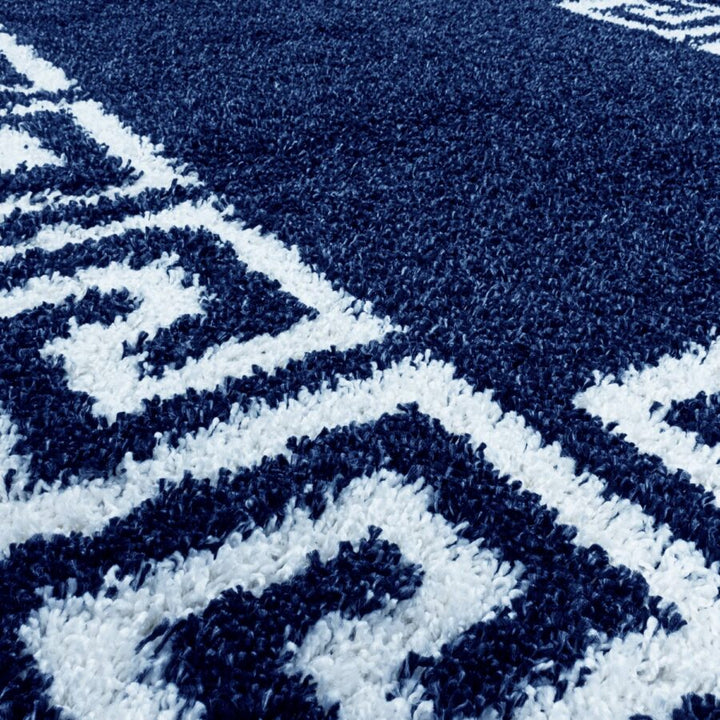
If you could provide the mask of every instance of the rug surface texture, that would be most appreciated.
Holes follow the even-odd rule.
[[[720,704],[720,0],[0,0],[0,720],[281,720],[719,720]]]

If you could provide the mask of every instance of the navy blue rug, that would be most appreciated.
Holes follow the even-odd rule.
[[[0,719],[117,720],[228,718],[375,720],[684,720],[720,717],[720,2],[677,0],[143,0],[6,0],[0,7]]]

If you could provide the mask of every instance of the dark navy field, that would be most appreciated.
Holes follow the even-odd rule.
[[[29,458],[25,469],[5,473],[9,498],[24,471],[23,494],[115,477],[128,452],[134,464],[155,462],[159,433],[172,453],[184,451],[187,437],[261,406],[281,409],[286,398],[341,388],[340,375],[360,384],[425,351],[478,393],[486,390],[504,418],[520,417],[542,447],[555,447],[587,489],[600,477],[599,502],[618,503],[608,519],[648,533],[638,546],[683,547],[712,578],[720,558],[720,517],[713,466],[720,436],[720,388],[673,361],[711,365],[720,319],[720,58],[689,31],[705,22],[681,13],[712,13],[713,3],[627,1],[612,23],[548,0],[143,0],[8,0],[0,6],[0,25],[78,83],[64,95],[44,94],[49,102],[96,102],[199,181],[110,200],[98,212],[81,204],[0,214],[0,244],[23,249],[47,224],[70,223],[86,228],[209,198],[224,218],[298,248],[301,262],[393,323],[393,332],[353,346],[328,345],[208,388],[193,386],[100,415],[91,391],[70,380],[60,355],[78,328],[124,321],[142,306],[129,288],[95,289],[0,317],[0,404],[17,428],[14,454]],[[409,648],[379,700],[371,700],[312,659],[326,618],[334,638],[364,617],[383,617],[430,585],[430,571],[377,525],[328,556],[320,542],[301,569],[256,591],[239,583],[155,627],[141,642],[153,650],[135,683],[176,688],[165,717],[409,719],[720,718],[720,676],[710,680],[699,663],[720,647],[720,630],[681,591],[664,593],[657,564],[624,559],[554,501],[542,466],[515,459],[533,444],[504,448],[505,467],[471,419],[462,433],[423,407],[429,384],[417,399],[401,397],[397,412],[290,434],[289,455],[267,455],[255,465],[224,461],[216,478],[192,465],[162,476],[160,491],[93,532],[38,532],[0,556],[0,719],[95,717],[59,703],[58,681],[22,630],[42,605],[84,595],[114,598],[106,573],[128,578],[133,593],[198,552],[220,559],[232,535],[251,543],[258,527],[270,534],[299,508],[317,525],[351,496],[355,478],[390,472],[408,487],[422,479],[429,514],[455,528],[460,545],[478,541],[509,567],[515,588],[428,653]],[[230,339],[244,343],[315,321],[324,313],[214,242],[217,235],[181,224],[173,230],[134,230],[0,259],[0,289],[9,294],[39,277],[67,278],[124,263],[137,272],[171,254],[181,271],[180,298],[207,287],[199,314],[123,341],[122,362],[140,358],[139,380],[161,384]],[[83,198],[142,176],[51,113],[23,116],[24,96],[9,93],[1,123],[37,137],[68,164],[0,173],[0,202],[48,187]],[[634,637],[663,638],[625,689],[595,668],[631,661]],[[623,410],[653,386],[641,422]],[[0,63],[0,85],[21,87],[22,73]],[[694,652],[697,622],[716,640]],[[627,404],[599,395],[605,385],[628,394]],[[636,16],[653,25],[650,32],[633,26]],[[643,679],[653,661],[660,680]],[[645,520],[622,519],[628,507]]]

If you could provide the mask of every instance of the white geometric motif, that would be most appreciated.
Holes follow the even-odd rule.
[[[686,43],[696,49],[720,55],[720,8],[712,5],[684,0],[675,1],[668,3],[656,0],[563,0],[557,4],[562,8],[594,19],[608,22],[628,28],[649,31],[666,39]]]

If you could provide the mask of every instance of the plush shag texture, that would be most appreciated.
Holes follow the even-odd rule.
[[[720,718],[720,339],[720,8],[717,2],[585,0],[204,0],[186,1],[10,0],[0,13],[0,718],[337,718],[342,720]]]

